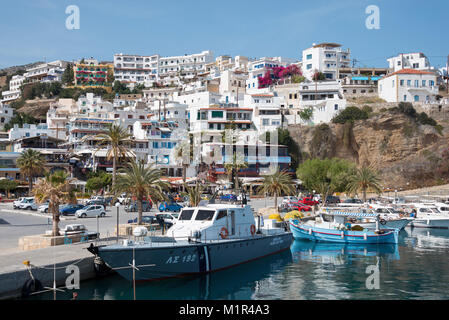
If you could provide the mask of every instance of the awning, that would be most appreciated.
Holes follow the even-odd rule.
[[[333,215],[348,216],[367,217],[376,217],[379,215],[377,214],[368,213],[358,212],[351,212],[333,211],[326,211],[325,214]]]

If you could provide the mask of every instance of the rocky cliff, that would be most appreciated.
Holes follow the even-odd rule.
[[[375,114],[366,120],[359,120],[352,123],[309,126],[289,126],[290,134],[300,148],[300,158],[305,159],[309,157],[329,158],[334,157],[343,158],[354,162],[359,165],[366,165],[371,166],[379,172],[383,184],[386,188],[399,189],[408,189],[444,183],[448,181],[449,176],[441,173],[441,169],[449,160],[444,152],[449,148],[449,123],[442,118],[438,120],[440,127],[421,125],[413,118],[399,112],[386,111]]]

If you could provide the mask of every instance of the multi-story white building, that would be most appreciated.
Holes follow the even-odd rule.
[[[346,100],[343,95],[341,86],[338,81],[322,81],[318,82],[307,82],[301,83],[299,87],[300,103],[299,110],[312,109],[313,115],[309,122],[316,123],[326,123],[331,121],[333,117],[346,108]],[[303,123],[303,122],[298,114],[297,110],[296,110],[286,117],[289,124]]]
[[[179,75],[180,77],[191,78],[198,74],[206,71],[206,64],[210,63],[214,61],[214,56],[212,51],[206,50],[199,53],[181,56],[159,57],[159,78],[167,77],[170,75]]]
[[[350,49],[343,50],[340,44],[332,43],[323,43],[319,44],[313,44],[313,46],[307,49],[302,51],[302,67],[303,75],[310,80],[311,80],[315,72],[322,72],[327,80],[336,80],[341,78],[339,71],[340,68],[346,68],[350,67]]]
[[[40,136],[45,136],[52,137],[56,138],[56,130],[50,129],[48,128],[47,124],[25,124],[21,127],[17,124],[15,124],[14,127],[9,130],[9,140],[11,141],[24,138]],[[65,139],[66,137],[65,132],[59,132],[59,139]]]
[[[226,71],[221,72],[220,76],[219,93],[223,94],[227,92],[237,93],[242,93],[242,94],[246,92],[246,81],[248,77],[248,74],[244,72],[236,70],[237,71],[228,70],[224,70]]]
[[[121,54],[114,54],[114,74],[115,80],[126,83],[148,84],[149,87],[153,82],[157,81],[158,76],[159,58],[158,54],[147,56]]]
[[[279,96],[273,92],[267,92],[256,93],[252,94],[246,94],[244,100],[244,106],[250,108],[254,110],[253,115],[253,122],[256,129],[258,130],[259,134],[269,131],[274,131],[282,125],[282,121],[281,104],[285,104],[284,98]]]
[[[78,110],[79,114],[89,117],[91,116],[94,117],[107,118],[109,117],[109,113],[113,111],[113,105],[111,102],[102,100],[101,96],[95,96],[94,93],[86,93],[86,95],[80,96],[77,102]]]
[[[14,75],[11,79],[9,83],[9,90],[5,91],[2,92],[2,98],[1,102],[6,103],[6,102],[10,102],[20,98],[21,94],[21,92],[20,88],[23,83],[25,79],[25,77],[21,75]]]
[[[24,76],[28,82],[53,81],[61,81],[63,72],[64,72],[68,64],[67,61],[58,60],[56,61],[41,64],[32,68],[27,69]]]
[[[282,57],[272,57],[270,58],[264,57],[248,63],[248,78],[246,81],[246,90],[249,94],[255,90],[259,89],[259,85],[258,78],[263,77],[266,73],[268,71],[275,67],[285,67],[291,64],[297,63],[298,62],[294,59]]]
[[[437,78],[436,73],[428,71],[423,71],[411,69],[403,69],[387,75],[378,81],[378,91],[379,97],[389,102],[405,102],[428,103],[435,102],[438,93]]]
[[[404,69],[411,69],[424,71],[428,71],[434,69],[430,65],[429,59],[422,53],[402,53],[397,56],[387,59],[389,65],[389,69],[394,72]]]

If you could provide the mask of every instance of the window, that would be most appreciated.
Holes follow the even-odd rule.
[[[414,85],[415,87],[419,87],[419,80],[415,80]]]
[[[212,118],[223,118],[223,111],[212,111]]]
[[[334,106],[334,110],[338,110],[338,104],[335,104]]]
[[[192,217],[194,210],[183,210],[180,215],[178,219],[179,220],[190,220]]]
[[[268,125],[269,125],[269,119],[262,119],[262,125],[265,125],[263,126]]]
[[[400,86],[404,86],[404,80],[400,80]]]
[[[407,86],[410,87],[411,85],[411,80],[407,80]]]
[[[195,220],[202,220],[211,221],[215,213],[215,211],[211,210],[199,210],[196,216]]]
[[[405,94],[403,97],[403,101],[406,101],[407,97]]]
[[[312,59],[312,54],[308,54],[306,57],[307,60]]]
[[[419,102],[419,97],[420,96],[416,95],[415,94],[414,99],[415,102]]]
[[[312,68],[312,64],[309,64],[306,66],[307,70],[313,69]]]
[[[426,85],[426,80],[422,80],[422,86],[425,87]]]

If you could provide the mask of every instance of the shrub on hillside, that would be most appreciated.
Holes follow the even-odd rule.
[[[349,106],[351,107],[348,107],[342,111],[332,119],[333,124],[334,123],[338,123],[343,124],[349,121],[362,120],[368,119],[368,112],[365,111],[360,109],[359,108],[354,106]]]

